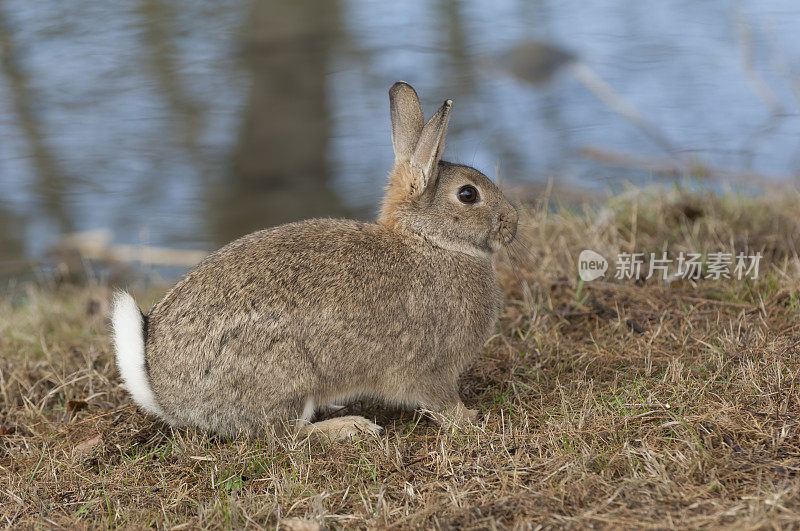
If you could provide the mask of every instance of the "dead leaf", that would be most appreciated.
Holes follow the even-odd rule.
[[[16,431],[16,426],[11,424],[1,423],[0,424],[0,437],[1,437],[14,434]]]
[[[73,449],[73,456],[82,456],[88,454],[102,442],[102,435],[98,435],[77,444]]]
[[[101,307],[102,309],[101,302],[99,299],[93,297],[87,301],[86,310],[86,314],[89,316],[94,316],[100,313]]]
[[[85,400],[70,400],[67,404],[67,411],[76,412],[86,408],[88,404]]]
[[[88,407],[88,403],[83,400],[69,400],[66,406],[66,410],[62,422],[67,424],[73,417],[75,413],[84,409]]]

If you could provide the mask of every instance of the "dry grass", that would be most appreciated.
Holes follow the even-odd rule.
[[[418,416],[371,407],[364,409],[386,427],[384,436],[335,445],[305,441],[222,440],[191,430],[173,430],[133,408],[115,373],[107,332],[107,288],[101,287],[26,288],[2,299],[0,313],[0,523],[7,526],[266,527],[313,528],[318,525],[337,527],[743,527],[800,526],[800,356],[799,194],[791,189],[750,198],[697,195],[673,189],[629,193],[591,212],[553,212],[540,205],[531,208],[520,231],[528,249],[514,271],[504,265],[503,281],[508,297],[497,333],[462,383],[464,401],[483,415],[476,425],[449,432]],[[765,256],[758,281],[618,281],[576,283],[576,256],[586,247],[612,258],[620,251],[761,251]]]

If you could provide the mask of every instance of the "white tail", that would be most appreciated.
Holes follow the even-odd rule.
[[[156,401],[149,383],[146,369],[144,327],[143,315],[132,296],[125,291],[117,291],[114,296],[112,315],[113,336],[116,355],[117,366],[128,390],[136,403],[149,412],[162,417],[164,416]]]

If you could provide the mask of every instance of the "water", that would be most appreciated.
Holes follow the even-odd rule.
[[[446,158],[473,165],[493,176],[499,167],[505,183],[538,183],[552,177],[562,185],[602,190],[623,180],[646,182],[655,178],[647,169],[614,168],[579,156],[585,145],[645,157],[664,158],[664,150],[594,95],[563,67],[543,83],[533,84],[512,75],[499,58],[525,40],[549,43],[575,55],[634,105],[677,147],[679,157],[791,179],[800,171],[800,53],[800,5],[790,0],[677,2],[601,2],[506,0],[375,2],[363,0],[314,1],[188,1],[145,0],[123,3],[0,0],[0,249],[0,275],[18,274],[34,261],[47,262],[47,252],[63,233],[101,228],[113,231],[114,242],[209,250],[254,229],[312,216],[373,216],[391,161],[387,89],[399,78],[416,86],[428,115],[447,97],[455,100]]]

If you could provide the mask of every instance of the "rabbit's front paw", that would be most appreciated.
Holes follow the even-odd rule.
[[[468,409],[464,408],[462,412],[462,414],[461,418],[473,422],[477,419],[479,414],[478,410],[474,409]]]
[[[478,411],[474,409],[468,409],[460,400],[459,402],[446,408],[446,414],[451,417],[458,423],[460,421],[473,421],[477,419],[478,415]]]
[[[479,412],[474,409],[468,409],[462,402],[447,407],[442,411],[434,413],[433,417],[436,422],[446,428],[457,427],[466,423],[470,423],[474,421],[478,418]]]

